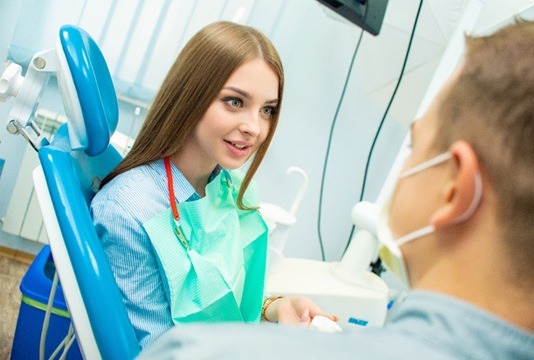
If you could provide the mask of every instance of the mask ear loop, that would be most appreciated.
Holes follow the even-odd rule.
[[[475,193],[472,201],[467,210],[463,214],[459,216],[450,223],[453,224],[457,224],[462,222],[468,219],[473,215],[481,201],[482,195],[482,191],[483,185],[481,175],[477,172],[475,175]],[[429,225],[425,227],[408,234],[400,238],[395,241],[396,245],[399,246],[414,239],[427,235],[435,231],[434,225]]]
[[[398,179],[402,179],[411,176],[424,170],[446,161],[452,158],[452,154],[449,152],[445,152],[433,158],[422,163],[403,172],[398,175]],[[429,234],[435,231],[434,225],[429,225],[410,233],[405,235],[394,241],[397,246],[398,246],[415,239]]]
[[[480,175],[478,172],[475,176],[475,193],[472,201],[468,209],[461,215],[456,218],[452,223],[456,224],[466,220],[472,216],[481,201],[482,191],[482,180]],[[418,165],[399,174],[399,179],[405,178],[420,172],[452,158],[452,154],[450,152],[446,152]],[[425,227],[408,234],[400,238],[395,241],[396,245],[400,246],[405,243],[415,239],[429,234],[435,231],[434,225],[429,225]]]
[[[434,166],[451,158],[452,158],[452,154],[449,152],[445,152],[433,158],[418,165],[403,172],[399,174],[399,179],[405,178],[415,174],[422,171],[426,169]]]
[[[429,225],[425,227],[403,236],[395,241],[395,244],[400,247],[403,244],[410,241],[415,239],[429,234],[435,231],[435,229],[434,225]]]

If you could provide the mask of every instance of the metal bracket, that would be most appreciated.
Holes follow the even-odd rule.
[[[43,135],[38,127],[32,122],[30,122],[29,127],[25,128],[21,126],[19,122],[13,119],[9,121],[6,127],[8,132],[12,134],[19,134],[23,136],[37,152],[40,148],[49,144],[48,139]],[[36,135],[35,139],[31,137],[29,132],[25,129],[30,128]]]

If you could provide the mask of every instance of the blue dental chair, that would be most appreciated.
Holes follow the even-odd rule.
[[[111,77],[103,55],[94,40],[83,30],[75,26],[67,25],[60,28],[56,49],[35,54],[23,79],[20,75],[20,70],[15,67],[8,68],[2,77],[12,84],[2,89],[4,99],[10,96],[18,98],[8,120],[8,131],[22,134],[38,152],[40,164],[33,172],[34,183],[50,245],[50,249],[81,353],[85,359],[132,359],[139,353],[140,349],[112,272],[93,225],[89,210],[89,205],[102,180],[123,158],[109,142],[118,124],[118,105]],[[50,75],[56,73],[68,121],[58,129],[51,142],[42,136],[32,122],[32,114]],[[32,138],[31,131],[37,134],[37,138]]]

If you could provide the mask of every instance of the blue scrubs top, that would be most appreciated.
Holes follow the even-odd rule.
[[[447,360],[499,359],[534,360],[534,333],[517,327],[473,305],[455,298],[432,292],[414,291],[402,302],[394,306],[383,328],[355,328],[338,333],[327,333],[295,326],[235,324],[190,325],[174,327],[142,352],[138,360],[159,358],[164,359],[267,359],[297,359],[316,360],[335,359],[412,360],[416,359]]]

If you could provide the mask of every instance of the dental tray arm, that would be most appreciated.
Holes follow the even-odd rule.
[[[57,72],[57,57],[55,49],[51,49],[36,53],[32,58],[25,75],[26,76],[22,76],[22,67],[16,63],[12,63],[7,66],[0,79],[0,101],[4,102],[12,97],[16,99],[11,109],[7,119],[7,130],[12,134],[20,133],[37,151],[41,147],[49,144],[48,140],[42,135],[37,127],[33,122],[33,115],[39,103],[39,100],[52,74]],[[32,139],[29,130],[32,130],[37,136]]]

